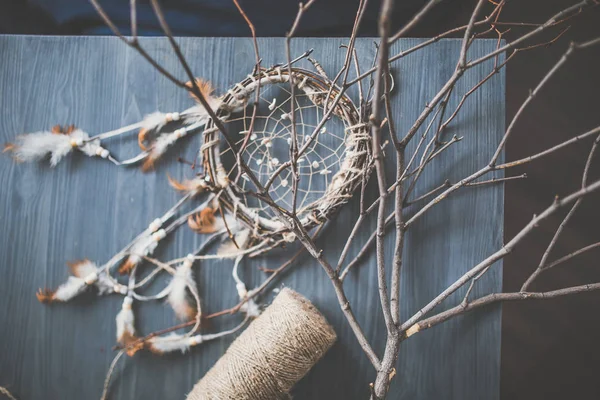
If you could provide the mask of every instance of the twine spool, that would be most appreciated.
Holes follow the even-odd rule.
[[[305,298],[291,289],[284,288],[272,303],[231,345],[226,352],[196,385],[188,396],[186,400],[223,400],[227,399],[246,400],[285,399],[289,398],[289,390],[298,382],[335,342],[336,334],[320,312]]]

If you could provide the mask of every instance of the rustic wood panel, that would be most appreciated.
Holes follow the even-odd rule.
[[[87,399],[100,397],[104,375],[113,356],[115,317],[121,302],[117,296],[98,298],[89,293],[72,303],[48,307],[38,304],[33,293],[40,287],[54,287],[67,279],[65,261],[87,257],[102,263],[178,199],[168,187],[165,172],[177,177],[190,176],[189,167],[171,160],[161,163],[156,173],[142,174],[137,168],[121,169],[96,159],[74,155],[52,170],[46,165],[16,165],[6,156],[0,157],[0,294],[0,383],[22,399]],[[133,122],[152,111],[181,109],[191,104],[188,97],[113,37],[50,37],[0,36],[0,142],[10,141],[16,134],[46,129],[57,123],[73,123],[90,132],[100,132]],[[415,225],[407,238],[402,290],[402,314],[406,318],[479,260],[502,244],[503,188],[499,186],[464,190],[436,207]],[[465,316],[418,335],[403,344],[390,399],[497,399],[499,395],[500,339],[500,307]],[[336,345],[294,390],[295,399],[365,399],[374,374],[345,321],[326,276],[316,263],[307,256],[274,287],[284,284],[309,297],[333,324],[340,338]],[[422,193],[447,179],[456,180],[485,164],[504,128],[504,75],[499,74],[468,100],[462,115],[451,130],[465,139],[427,169],[416,191]],[[226,349],[232,337],[195,348],[190,354],[159,357],[144,352],[120,365],[113,384],[112,399],[153,398],[181,399]],[[437,89],[452,72],[460,44],[455,39],[440,42],[393,65],[399,107],[394,111],[400,132],[405,131]],[[251,41],[243,38],[186,38],[179,40],[197,75],[210,79],[221,91],[245,77],[254,65]],[[353,308],[377,351],[383,350],[385,335],[378,297],[373,258],[349,276],[346,285]],[[214,261],[196,267],[199,285],[207,312],[233,305],[236,299],[228,261]],[[340,39],[299,39],[295,41],[295,54],[314,47],[314,55],[332,76],[342,63],[344,52],[339,49]],[[320,242],[329,258],[337,257],[359,207],[354,201],[341,211]],[[145,332],[175,323],[170,309],[162,304],[145,304],[139,308],[139,327]],[[156,254],[164,260],[185,254],[204,238],[182,229]],[[183,77],[165,39],[144,37],[142,44],[163,64]],[[264,278],[257,265],[275,266],[290,254],[290,249],[244,264],[244,279],[255,284]],[[260,39],[261,53],[265,65],[283,61],[283,39]],[[452,104],[491,69],[487,63],[468,73],[456,89]],[[478,283],[478,295],[502,288],[500,264]],[[109,141],[109,148],[121,157],[133,154],[137,146],[132,138]],[[201,139],[197,135],[171,152],[192,160]],[[372,39],[360,39],[357,45],[364,69],[375,53]],[[496,41],[475,41],[472,56],[491,50]],[[417,44],[418,39],[399,40],[392,52]],[[229,317],[209,329],[235,325],[239,317]],[[360,235],[364,241],[374,229],[373,221]],[[393,251],[391,239],[387,249],[390,260]],[[262,299],[268,302],[273,296],[269,293]]]

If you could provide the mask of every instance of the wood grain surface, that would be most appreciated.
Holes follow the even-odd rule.
[[[193,175],[189,166],[175,161],[176,156],[193,159],[200,144],[200,136],[193,136],[171,151],[154,173],[144,174],[137,168],[119,168],[107,162],[75,154],[52,169],[46,164],[14,164],[8,155],[0,158],[0,384],[22,399],[99,399],[105,374],[114,355],[115,317],[121,302],[120,296],[97,297],[90,292],[70,303],[47,306],[38,303],[34,294],[39,287],[55,287],[69,276],[64,262],[85,257],[103,263],[179,198],[169,187],[165,174],[180,178]],[[112,37],[50,37],[0,36],[0,142],[8,142],[17,134],[47,129],[56,124],[74,124],[93,134],[134,122],[154,110],[180,110],[192,104],[187,94],[156,73],[143,59]],[[463,190],[431,210],[407,235],[402,286],[402,316],[408,317],[473,265],[503,244],[503,187],[497,185]],[[499,399],[500,355],[500,307],[465,316],[413,337],[403,343],[390,399]],[[272,287],[288,286],[308,297],[334,326],[340,339],[320,363],[293,389],[295,399],[364,399],[375,374],[346,323],[326,275],[308,255]],[[465,138],[432,164],[417,186],[417,196],[448,179],[455,181],[483,166],[494,150],[504,128],[504,76],[502,71],[467,101],[463,112],[449,131]],[[112,386],[110,399],[181,399],[224,352],[233,337],[194,348],[190,353],[160,357],[142,352],[119,365]],[[394,64],[396,109],[394,118],[403,133],[451,73],[461,44],[458,40],[441,41]],[[249,38],[181,38],[180,43],[196,74],[212,81],[221,92],[245,77],[253,68],[253,50]],[[379,304],[373,256],[347,278],[346,289],[356,315],[377,352],[384,350],[385,330]],[[206,313],[235,305],[237,295],[230,275],[232,261],[210,261],[196,266],[196,275]],[[358,204],[352,200],[318,240],[329,259],[336,259],[357,216]],[[294,55],[309,49],[332,76],[343,62],[342,39],[295,39]],[[147,332],[175,324],[171,310],[161,302],[136,307],[140,331]],[[164,261],[185,254],[205,239],[182,228],[155,253]],[[252,287],[265,278],[258,266],[275,267],[294,252],[292,247],[243,264],[243,277]],[[166,40],[159,38],[141,38],[142,45],[167,68],[183,78]],[[259,40],[264,66],[284,61],[284,40],[267,38]],[[474,69],[460,81],[449,105],[457,104],[460,96],[491,70],[489,62]],[[475,295],[501,290],[502,265],[496,265],[477,285]],[[106,141],[106,145],[122,159],[133,154],[137,147],[134,137]],[[375,53],[372,39],[359,39],[356,48],[365,69]],[[204,328],[208,332],[235,325],[241,317],[233,315]],[[496,40],[475,41],[471,56],[493,49]],[[398,41],[392,53],[418,42],[419,38]],[[374,229],[373,220],[360,231],[360,240],[365,241]],[[462,291],[445,303],[446,308],[462,299]],[[388,238],[387,255],[391,260],[393,238]],[[270,290],[261,300],[267,304],[274,295]]]

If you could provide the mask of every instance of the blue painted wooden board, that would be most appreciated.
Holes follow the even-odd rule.
[[[0,156],[0,382],[21,399],[99,399],[105,373],[114,354],[115,315],[120,308],[121,297],[87,294],[72,303],[44,307],[34,297],[38,287],[56,287],[68,276],[65,261],[87,257],[103,263],[179,198],[169,187],[164,173],[177,177],[191,176],[190,167],[173,161],[177,155],[192,160],[201,141],[198,135],[170,153],[170,161],[161,163],[156,173],[144,174],[135,168],[122,169],[100,160],[74,155],[52,170],[46,165],[15,165],[8,156]],[[182,109],[190,105],[189,96],[154,71],[142,58],[112,37],[48,37],[0,36],[0,142],[10,141],[16,134],[48,129],[55,124],[75,124],[90,132],[101,132],[140,120],[145,113]],[[464,190],[433,209],[411,229],[406,242],[402,292],[402,314],[405,319],[474,264],[501,245],[503,234],[503,188],[498,185]],[[500,308],[491,308],[460,318],[404,341],[390,399],[497,399],[499,395],[500,339]],[[275,287],[283,283],[310,298],[334,326],[340,339],[322,361],[297,385],[293,393],[296,399],[364,399],[375,375],[347,325],[323,270],[307,255]],[[504,74],[500,73],[469,99],[449,133],[464,136],[464,140],[431,164],[416,189],[419,195],[448,179],[455,180],[481,167],[491,155],[504,128]],[[228,338],[195,348],[190,354],[159,357],[143,352],[121,364],[112,386],[111,399],[182,398],[214,363],[234,338]],[[461,44],[456,40],[444,40],[393,65],[396,77],[395,116],[400,132],[406,131],[428,100],[450,75]],[[245,77],[254,65],[251,41],[243,38],[184,38],[179,40],[196,74],[209,79],[222,91]],[[379,305],[373,256],[363,266],[349,275],[346,283],[347,293],[366,334],[378,352],[383,351],[385,331]],[[230,275],[231,261],[213,261],[195,267],[206,313],[234,305],[237,297]],[[313,55],[332,76],[340,66],[345,52],[339,49],[340,39],[296,39],[293,52],[297,54],[314,47]],[[359,208],[354,200],[344,209],[319,242],[331,260],[336,260]],[[168,306],[154,303],[138,307],[138,325],[144,333],[176,323]],[[205,239],[184,229],[177,232],[156,255],[165,260],[184,255]],[[276,266],[293,252],[290,248],[244,264],[243,274],[246,281],[255,284],[265,278],[258,265]],[[183,77],[166,40],[159,38],[142,38],[142,45],[170,70]],[[264,66],[284,61],[284,41],[276,38],[259,39]],[[490,70],[489,62],[469,72],[458,85],[449,107]],[[501,265],[496,266],[478,284],[475,295],[501,289]],[[109,141],[107,146],[121,158],[134,154],[137,146],[133,137]],[[375,53],[372,39],[359,39],[356,46],[365,69]],[[496,41],[484,40],[474,42],[472,56],[492,50]],[[207,331],[235,325],[240,319],[237,315],[214,323]],[[395,44],[391,54],[419,42],[408,38]],[[364,242],[374,227],[373,221],[359,235]],[[460,300],[462,292],[451,298],[446,307]],[[388,238],[388,258],[393,254],[392,240]],[[262,299],[267,302],[274,296],[269,291]]]

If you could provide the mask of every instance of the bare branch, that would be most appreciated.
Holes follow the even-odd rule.
[[[600,181],[597,181],[562,199],[556,199],[552,205],[545,210],[539,215],[534,217],[518,234],[501,249],[494,253],[471,269],[416,313],[399,328],[403,332],[409,328],[449,296],[465,284],[483,270],[509,254],[518,243],[535,229],[539,223],[547,218],[563,207],[572,203],[578,199],[596,191],[600,188]]]
[[[495,170],[511,168],[520,165],[522,165],[541,158],[556,152],[570,145],[578,142],[596,134],[600,133],[600,126],[597,127],[573,138],[563,142],[548,149],[530,156],[517,160],[494,166]]]
[[[545,271],[549,255],[558,241],[565,227],[577,210],[583,199],[579,198],[573,205],[559,226],[545,251],[539,264],[535,271],[532,273],[522,286],[521,291],[526,291],[531,284],[539,275],[544,269]],[[598,136],[594,142],[591,148],[584,168],[581,187],[585,187],[588,182],[588,177],[590,168],[600,140],[600,136]],[[552,266],[557,265],[569,259],[567,255],[567,258],[556,263]],[[574,252],[577,254],[572,255],[572,257],[581,253]],[[582,251],[582,252],[587,251],[587,249]]]
[[[130,17],[131,33],[134,42],[137,42],[137,17],[136,4],[136,0],[130,0]]]
[[[581,254],[585,253],[596,248],[600,247],[600,242],[597,242],[579,249],[564,256],[550,263],[543,268],[543,270],[546,270],[562,264]]]
[[[236,160],[238,167],[238,174],[236,178],[236,183],[242,175],[242,156],[250,138],[254,130],[254,127],[258,110],[258,106],[260,98],[261,89],[260,82],[255,89],[255,99],[250,123],[243,142],[236,155]],[[237,0],[233,0],[236,7],[247,24],[251,32],[255,57],[255,72],[258,73],[261,67],[261,61],[255,26],[251,21]],[[291,63],[291,60],[288,60],[288,67]]]
[[[581,9],[592,6],[595,2],[592,0],[584,0],[564,9],[553,16],[540,26],[497,50],[489,53],[488,54],[470,62],[465,66],[469,68],[479,64],[495,56],[500,53],[502,53],[514,48],[519,44],[536,35],[546,30],[550,27],[555,26],[557,22],[573,13],[580,13]]]
[[[529,300],[543,300],[593,291],[600,289],[600,283],[595,283],[544,292],[525,292],[503,293],[496,293],[488,295],[463,305],[459,305],[414,324],[405,331],[405,339],[416,333],[423,331],[455,317],[485,306],[502,302]]]
[[[389,39],[389,44],[392,44],[407,33],[411,29],[420,22],[429,11],[436,5],[443,0],[429,0],[426,4],[418,13],[414,15],[412,19],[406,24],[395,34]]]

